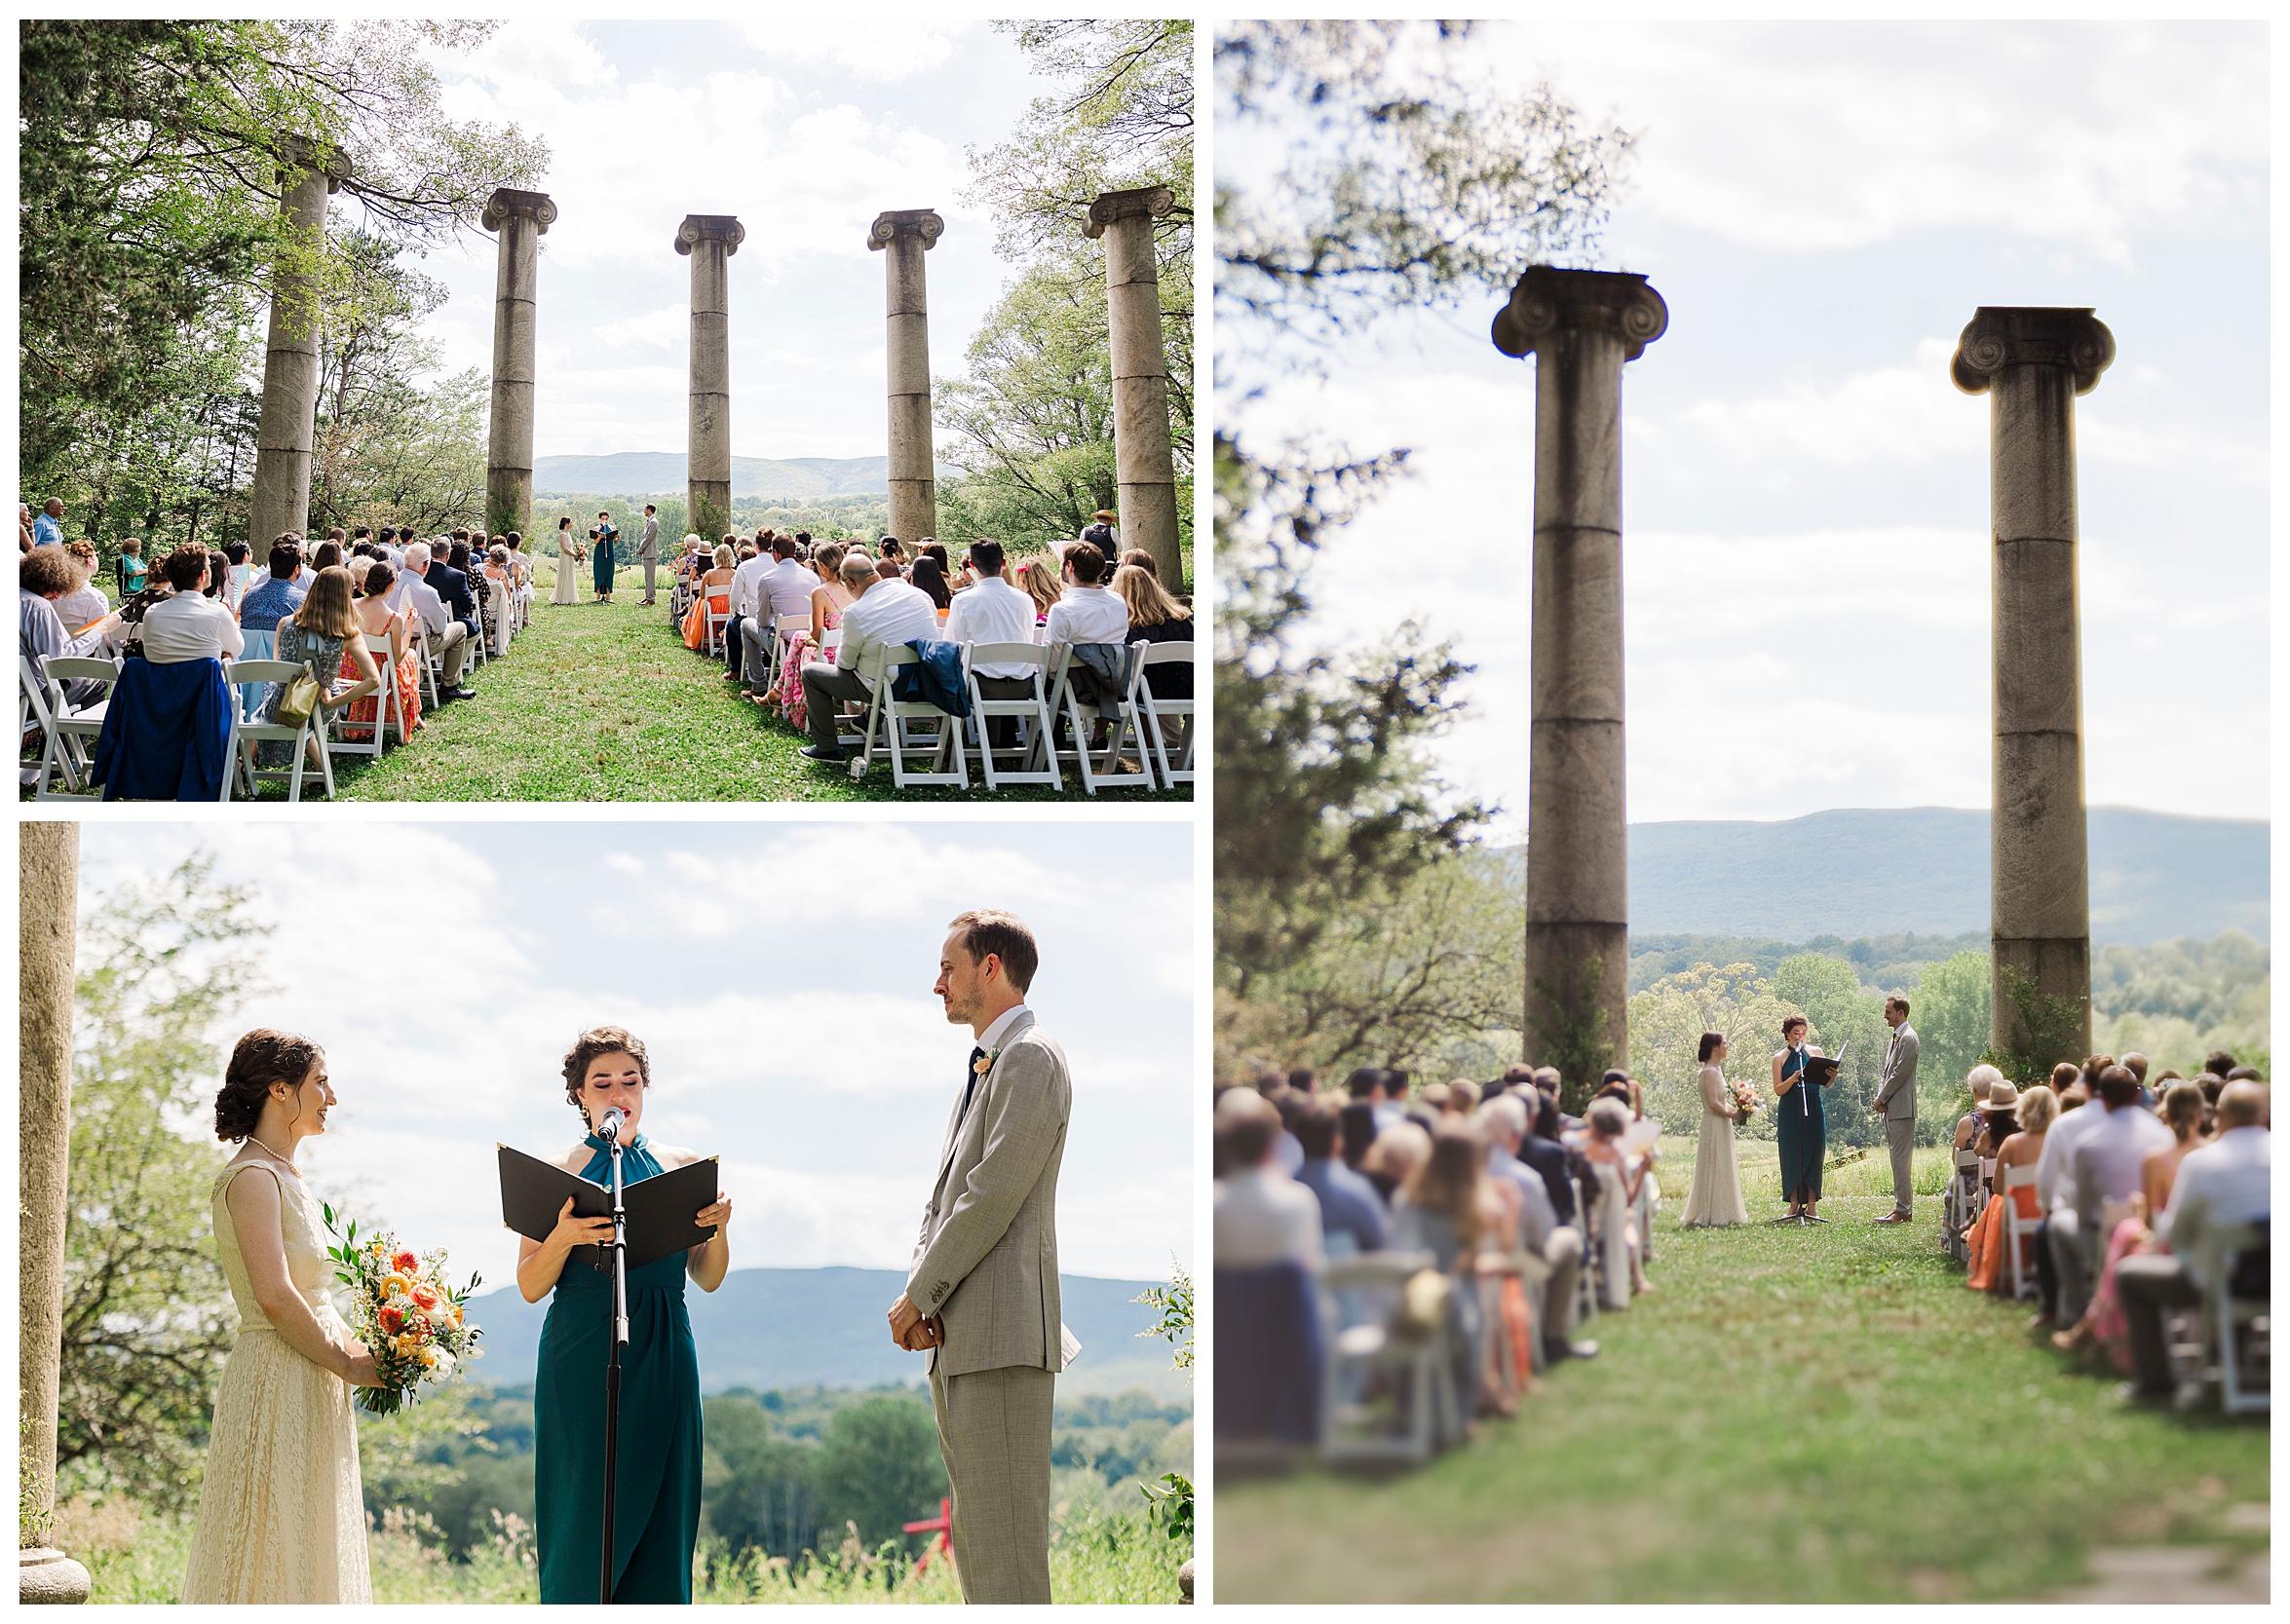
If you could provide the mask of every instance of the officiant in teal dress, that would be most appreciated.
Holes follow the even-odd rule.
[[[598,601],[609,602],[614,584],[616,561],[616,545],[619,532],[606,513],[600,513],[592,537],[592,583]]]
[[[614,1600],[620,1603],[689,1604],[702,1492],[703,1423],[697,1353],[684,1297],[687,1276],[712,1292],[728,1268],[729,1201],[720,1196],[695,1220],[716,1230],[710,1241],[627,1271],[629,1341],[623,1350],[614,1550]],[[595,1604],[601,1589],[606,1378],[611,1341],[611,1274],[568,1260],[572,1246],[611,1241],[611,1221],[573,1218],[570,1200],[548,1241],[524,1241],[517,1281],[528,1302],[553,1295],[540,1342],[534,1416],[539,1583],[542,1603]],[[567,1095],[592,1123],[615,1106],[624,1111],[622,1172],[625,1188],[700,1158],[690,1152],[653,1145],[637,1129],[650,1080],[641,1043],[620,1028],[600,1028],[584,1034],[565,1063]],[[593,1131],[558,1164],[592,1183],[610,1185],[609,1146]]]
[[[1775,1056],[1774,1079],[1778,1152],[1784,1197],[1790,1202],[1790,1216],[1813,1211],[1820,1198],[1825,1151],[1825,1124],[1821,1088],[1805,1076],[1811,1053],[1806,1041],[1807,1022],[1803,1017],[1790,1017],[1783,1026],[1785,1048]]]

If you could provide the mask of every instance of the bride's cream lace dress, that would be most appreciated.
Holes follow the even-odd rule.
[[[1692,1189],[1682,1220],[1682,1227],[1720,1227],[1746,1224],[1748,1217],[1740,1187],[1734,1118],[1726,1113],[1732,1108],[1721,1068],[1705,1064],[1698,1078],[1704,1106],[1699,1127]]]
[[[371,1594],[352,1389],[343,1379],[293,1351],[271,1326],[255,1299],[225,1197],[233,1177],[270,1177],[280,1188],[286,1258],[290,1277],[324,1326],[340,1342],[354,1340],[325,1296],[331,1273],[321,1211],[299,1177],[251,1159],[221,1174],[211,1195],[214,1234],[241,1322],[216,1396],[211,1442],[183,1593],[184,1603],[369,1603]]]

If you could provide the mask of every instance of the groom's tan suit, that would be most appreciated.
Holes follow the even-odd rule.
[[[1062,1050],[1022,1006],[995,1039],[992,1066],[957,1095],[905,1292],[920,1312],[942,1320],[943,1341],[932,1354],[931,1387],[940,1443],[953,1492],[952,1544],[964,1596],[971,1603],[1050,1603],[1048,1555],[1054,1377],[1069,1357],[1061,1324],[1055,1220],[1056,1187],[1071,1105],[1068,1066]]]

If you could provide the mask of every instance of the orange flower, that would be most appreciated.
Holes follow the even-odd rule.
[[[439,1294],[435,1289],[427,1285],[416,1285],[410,1295],[414,1303],[426,1311],[437,1306],[439,1300]]]
[[[384,1332],[394,1335],[403,1328],[405,1321],[405,1316],[402,1310],[395,1306],[384,1306],[378,1313],[378,1322]]]
[[[392,1260],[392,1266],[396,1271],[409,1275],[419,1273],[419,1258],[408,1250],[397,1253]]]

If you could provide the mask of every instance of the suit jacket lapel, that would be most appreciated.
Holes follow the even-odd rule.
[[[973,1116],[982,1114],[986,1095],[1002,1061],[1015,1041],[1035,1023],[1030,1009],[1020,1014],[1004,1033],[996,1047],[994,1065],[982,1079],[972,1101]],[[959,1129],[968,1126],[962,1114],[962,1097],[958,1093],[952,1109],[937,1176],[938,1185],[942,1187],[960,1141]]]

